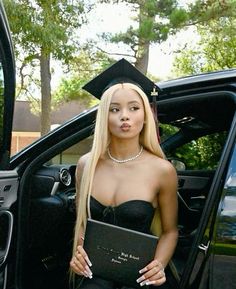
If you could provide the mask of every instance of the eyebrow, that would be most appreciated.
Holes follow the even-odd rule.
[[[136,104],[134,103],[139,104],[140,104],[140,102],[136,100],[132,100],[134,101],[129,101],[128,104]],[[110,105],[120,105],[120,103],[116,102],[111,102]]]

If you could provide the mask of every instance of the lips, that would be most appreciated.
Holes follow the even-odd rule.
[[[123,123],[120,128],[123,129],[129,129],[131,126],[127,123]]]
[[[123,123],[120,127],[120,129],[124,132],[126,132],[130,130],[131,126],[127,123]]]

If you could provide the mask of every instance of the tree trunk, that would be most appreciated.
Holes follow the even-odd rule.
[[[135,66],[138,70],[139,69],[145,76],[147,73],[149,58],[149,51],[150,43],[149,41],[143,44],[139,44],[139,48],[138,48],[141,53],[138,53],[138,55],[136,59]]]
[[[50,62],[50,55],[48,54],[44,54],[41,50],[40,65],[41,86],[41,135],[44,135],[50,131],[51,123],[51,83]]]
[[[146,24],[147,14],[147,12],[144,3],[141,1],[139,5],[139,17],[138,15],[139,23],[139,32],[138,47],[136,55],[136,59],[135,66],[138,69],[145,75],[147,74],[148,65],[149,59],[149,55],[150,41],[149,34],[142,31]],[[153,20],[154,22],[154,17]]]

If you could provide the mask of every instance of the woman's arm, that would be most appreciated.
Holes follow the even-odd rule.
[[[178,237],[177,220],[178,209],[177,190],[177,175],[175,170],[173,166],[167,161],[163,167],[163,172],[161,180],[160,189],[158,196],[158,201],[160,213],[162,228],[162,233],[158,242],[157,246],[154,260],[139,272],[143,275],[138,279],[138,283],[141,283],[143,285],[147,284],[159,285],[163,284],[166,280],[164,272],[164,269],[170,260],[174,252],[177,242]]]
[[[168,263],[174,252],[177,242],[178,236],[177,219],[178,221],[178,210],[177,187],[178,182],[177,179],[177,175],[175,170],[173,166],[168,162],[164,172],[158,198],[162,228],[162,233],[160,238],[158,244],[155,256],[155,259],[162,263],[165,268]]]
[[[89,259],[87,254],[83,248],[84,234],[84,229],[85,228],[81,227],[79,232],[79,236],[77,245],[75,253],[70,262],[70,266],[72,270],[73,271],[77,274],[79,275],[83,275],[86,277],[92,278],[92,273],[89,267],[92,265]],[[76,169],[75,177],[76,179],[76,210],[78,214],[78,205],[80,193],[80,187],[81,179],[84,167],[86,161],[87,155],[80,157]]]

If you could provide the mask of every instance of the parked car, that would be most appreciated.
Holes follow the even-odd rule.
[[[198,75],[157,83],[161,90],[158,99],[158,117],[162,133],[162,147],[168,158],[176,165],[179,181],[178,195],[179,205],[179,240],[171,265],[172,276],[177,284],[172,288],[191,289],[231,289],[236,288],[236,148],[235,144],[236,126],[236,69]],[[6,17],[2,5],[0,7],[0,170],[0,289],[53,289],[69,289],[68,270],[72,244],[75,215],[74,201],[75,195],[75,168],[79,156],[89,150],[93,135],[96,107],[82,113],[52,131],[10,158],[10,149],[15,87],[15,64],[10,33]],[[211,159],[210,163],[202,161],[199,166],[194,151],[206,153],[204,160]],[[218,140],[213,151],[209,151],[210,139]],[[192,157],[190,157],[189,150],[193,150]],[[202,159],[200,153],[197,159]]]

